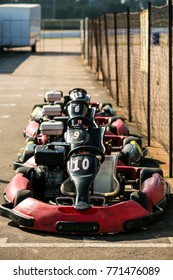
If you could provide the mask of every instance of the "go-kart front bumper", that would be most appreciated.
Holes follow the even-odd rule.
[[[89,209],[80,211],[76,209],[72,206],[52,205],[39,201],[33,198],[27,198],[12,209],[10,208],[10,204],[4,204],[0,206],[0,215],[10,219],[19,225],[28,228],[34,229],[34,230],[58,233],[112,233],[128,231],[147,226],[162,219],[164,213],[163,209],[158,206],[160,205],[155,206],[156,211],[152,212],[148,211],[135,201],[131,200],[119,203],[109,206],[94,206]]]

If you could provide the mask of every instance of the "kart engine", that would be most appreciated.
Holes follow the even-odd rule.
[[[60,186],[62,183],[64,179],[64,175],[65,171],[64,172],[65,162],[65,153],[66,155],[65,147],[52,144],[48,144],[48,145],[37,146],[36,148],[35,155],[35,162],[36,162],[38,166],[37,170],[37,174],[40,179],[39,181],[41,182],[43,194],[45,199],[46,198],[55,199],[60,193]],[[43,184],[44,186],[44,191],[43,188]]]
[[[43,166],[45,167],[40,168],[42,169],[41,171],[43,175],[44,173],[44,194],[45,198],[56,198],[60,193],[60,186],[63,180],[64,172],[65,171],[61,170],[58,168],[52,170],[47,167]]]

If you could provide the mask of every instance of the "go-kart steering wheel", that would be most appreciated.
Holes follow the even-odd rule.
[[[74,120],[83,120],[87,122],[90,127],[94,127],[95,126],[92,120],[84,116],[80,115],[79,116],[75,116],[68,119],[67,124],[67,126],[70,126],[70,123]]]
[[[103,152],[101,152],[103,151],[97,148],[98,147],[90,146],[79,146],[73,149],[68,153],[68,154],[69,159],[71,157],[73,153],[77,153],[81,151],[87,152],[91,152],[92,154],[92,152],[96,154],[99,154],[101,157],[101,162],[102,164],[105,159],[105,156]]]

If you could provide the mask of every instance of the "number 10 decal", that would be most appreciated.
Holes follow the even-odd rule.
[[[84,170],[88,170],[89,168],[89,160],[88,158],[84,158],[82,161],[76,158],[77,159],[73,159],[72,162],[72,171],[78,171],[82,169]]]

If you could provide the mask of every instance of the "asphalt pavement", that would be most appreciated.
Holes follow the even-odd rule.
[[[28,121],[30,112],[34,104],[43,102],[45,92],[53,89],[62,90],[65,95],[69,90],[76,87],[85,89],[91,97],[91,101],[106,102],[111,102],[119,113],[123,113],[120,109],[115,107],[114,102],[106,89],[101,82],[96,81],[95,75],[82,59],[81,54],[80,38],[63,38],[59,39],[47,39],[40,42],[37,47],[37,52],[32,54],[28,48],[11,50],[0,54],[0,156],[0,194],[14,175],[12,167],[13,163],[17,158],[17,154],[25,142],[22,132]],[[75,236],[40,233],[16,227],[12,222],[0,216],[0,260],[26,260],[30,259],[51,260],[92,260],[137,260],[172,260],[173,256],[173,199],[171,198],[164,219],[148,228],[143,228],[136,232],[96,236],[85,235]],[[157,164],[161,166],[166,177],[168,173],[168,156],[160,146],[156,143],[152,141],[152,145],[149,149],[149,154],[146,164]],[[129,123],[130,128],[132,132],[136,130],[135,124]],[[0,201],[2,203],[2,195]]]

